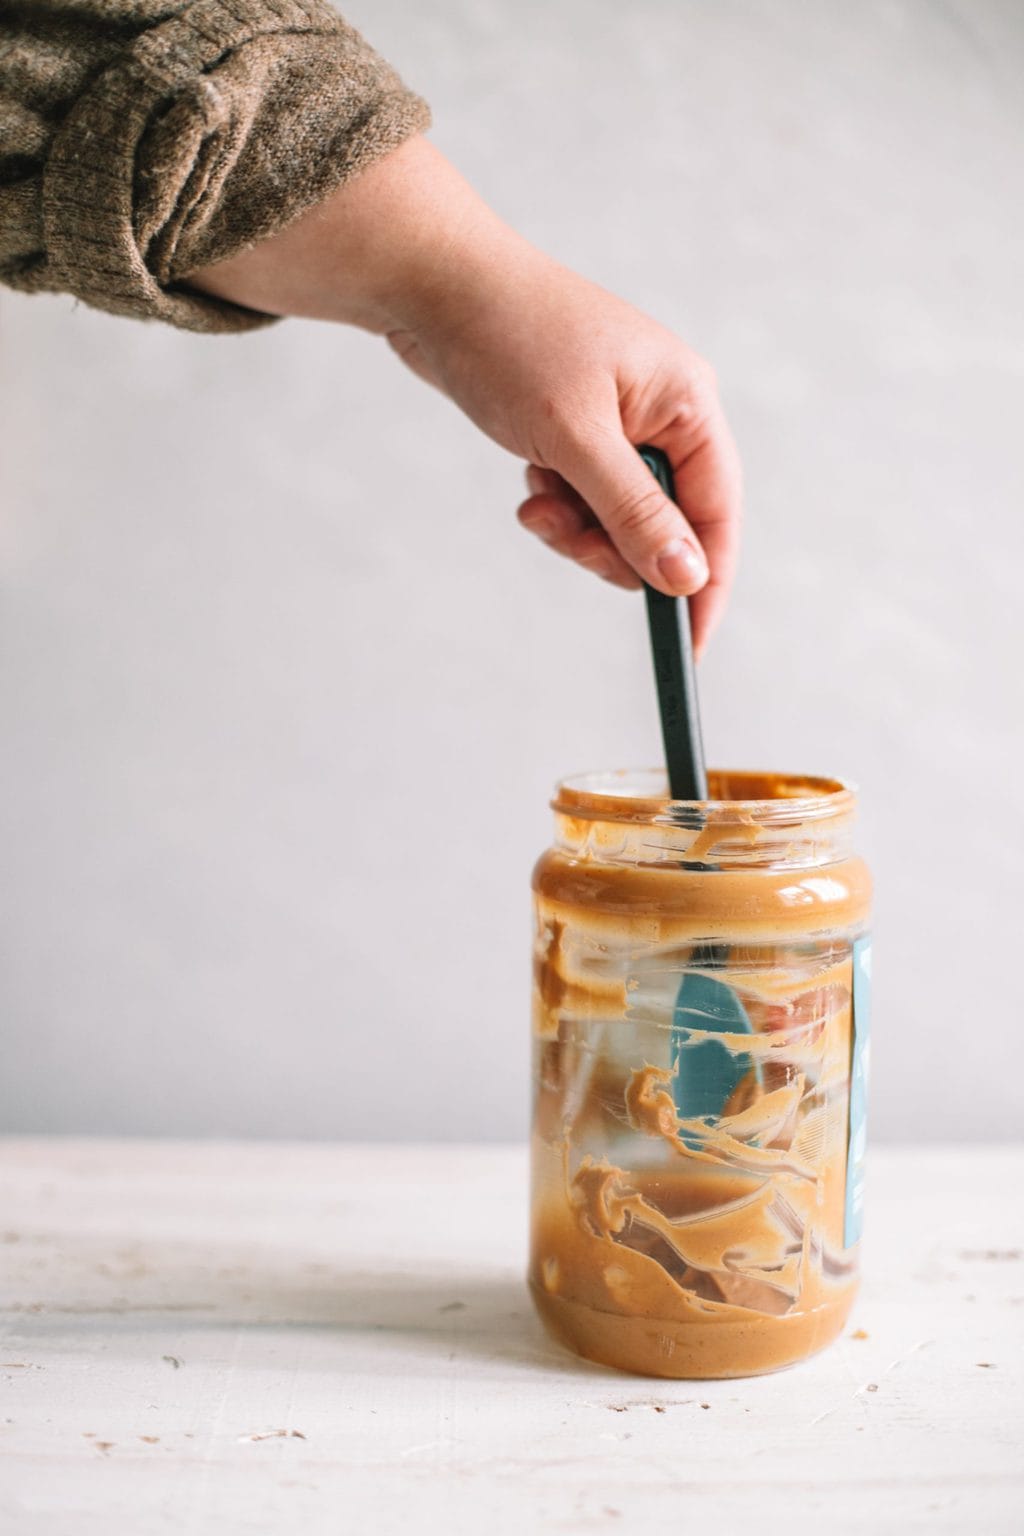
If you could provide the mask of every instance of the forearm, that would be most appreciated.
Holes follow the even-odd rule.
[[[709,368],[677,336],[537,250],[502,222],[419,132],[429,119],[426,106],[323,0],[125,0],[111,29],[109,0],[41,0],[0,19],[0,115],[17,126],[7,148],[29,168],[0,220],[0,280],[28,291],[63,290],[101,308],[205,331],[244,330],[286,314],[344,322],[384,334],[408,367],[443,390],[492,439],[530,463],[530,495],[518,511],[522,521],[555,549],[623,587],[644,580],[666,592],[697,595],[691,611],[698,648],[721,610],[735,560],[740,496],[738,462]],[[665,498],[634,451],[644,441],[664,450],[672,464],[680,507]]]
[[[186,277],[204,292],[259,311],[340,321],[383,334],[414,372],[440,388],[488,435],[534,466],[520,520],[560,552],[619,585],[637,587],[640,578],[674,595],[703,591],[692,608],[698,648],[706,639],[732,577],[739,508],[739,468],[709,368],[685,344],[635,309],[535,249],[497,218],[442,155],[417,136],[274,236]],[[643,441],[665,449],[673,466],[682,512],[665,498],[633,449]]]
[[[206,293],[261,312],[342,322],[381,334],[416,325],[424,314],[435,313],[447,302],[447,291],[469,277],[469,269],[496,258],[501,245],[519,238],[498,219],[449,161],[422,136],[415,136],[277,234],[224,260],[188,275],[189,284]]]

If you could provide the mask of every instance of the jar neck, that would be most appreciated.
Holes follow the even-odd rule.
[[[710,799],[702,802],[673,801],[667,797],[664,773],[656,770],[628,770],[623,772],[581,775],[561,782],[553,799],[556,847],[573,858],[612,865],[682,867],[697,872],[719,870],[798,870],[841,862],[852,855],[856,799],[854,788],[836,779],[765,773],[713,770],[709,774]]]

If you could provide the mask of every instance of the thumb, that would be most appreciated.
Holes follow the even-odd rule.
[[[553,466],[578,492],[606,530],[621,555],[644,580],[667,595],[684,596],[700,590],[708,580],[709,566],[694,531],[677,505],[667,498],[636,450],[619,431],[571,448],[566,460]]]

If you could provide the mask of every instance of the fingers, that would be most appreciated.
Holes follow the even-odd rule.
[[[522,525],[541,539],[552,549],[606,580],[630,590],[638,589],[641,583],[636,573],[623,558],[582,500],[557,474],[531,465],[527,471],[527,484],[533,493],[518,509],[518,518]]]
[[[739,456],[723,416],[719,412],[695,446],[683,445],[683,451],[665,446],[674,465],[675,491],[702,545],[710,573],[708,582],[689,600],[695,651],[699,658],[726,607],[737,564],[741,531],[742,479]]]
[[[632,413],[625,429],[617,414],[608,424],[562,434],[554,460],[559,472],[531,465],[526,476],[532,494],[519,510],[520,521],[561,553],[621,586],[636,588],[644,580],[668,595],[689,597],[695,652],[700,657],[726,606],[737,564],[742,502],[742,478],[738,454],[714,388],[705,384],[699,411],[680,388],[680,407],[662,408]],[[633,438],[665,451],[672,468],[677,504],[665,495],[634,447]]]
[[[531,463],[526,466],[525,475],[527,486],[533,494],[541,494],[547,492],[563,497],[567,503],[576,505],[585,511],[589,511],[579,496],[556,471],[543,468]]]
[[[689,596],[695,649],[699,657],[726,606],[737,564],[742,502],[742,477],[738,453],[707,367],[703,366],[688,383],[671,378],[668,387],[640,406],[632,401],[623,416],[598,425],[592,416],[589,431],[564,434],[555,463],[579,496],[581,504],[595,514],[625,562],[655,588],[671,596]],[[647,442],[665,452],[672,468],[677,505],[666,497],[633,445]]]
[[[624,561],[645,580],[667,595],[690,595],[704,586],[709,577],[708,564],[695,531],[682,510],[665,496],[651,473],[620,429],[613,428],[578,444],[570,445],[560,469],[602,524]],[[664,447],[673,457],[663,440],[654,445]]]

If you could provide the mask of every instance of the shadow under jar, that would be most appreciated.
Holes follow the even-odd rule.
[[[629,1371],[668,1377],[736,1377],[776,1370],[821,1349],[842,1330],[856,1291],[862,1191],[868,1011],[870,878],[851,845],[856,795],[833,779],[746,772],[711,772],[709,801],[694,805],[667,799],[664,775],[651,770],[582,775],[559,784],[554,801],[556,840],[535,868],[534,1092],[530,1282],[538,1312],[554,1337],[587,1358]],[[705,1110],[693,1116],[694,1088]]]

